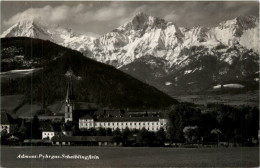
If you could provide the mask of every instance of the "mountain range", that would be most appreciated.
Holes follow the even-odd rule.
[[[172,22],[168,22],[163,19],[155,17],[142,13],[137,13],[130,21],[112,31],[98,37],[94,37],[87,34],[79,34],[75,33],[71,30],[58,27],[54,28],[46,25],[35,20],[31,21],[22,21],[14,25],[4,32],[0,37],[12,37],[23,36],[48,40],[58,44],[81,52],[87,57],[113,66],[129,74],[142,81],[154,86],[163,91],[171,95],[178,94],[184,94],[211,90],[218,85],[230,84],[241,85],[243,89],[258,89],[259,39],[259,21],[257,17],[253,16],[240,16],[233,19],[222,22],[213,27],[199,26],[188,28],[180,27]]]
[[[28,107],[26,111],[29,115],[33,107],[38,104],[46,110],[52,106],[65,99],[68,79],[66,75],[68,71],[73,72],[72,82],[75,95],[77,101],[94,103],[100,106],[98,107],[120,108],[134,110],[163,109],[177,103],[173,98],[153,87],[144,83],[117,69],[112,66],[95,61],[84,56],[80,52],[63,47],[49,41],[24,37],[14,37],[10,38],[1,38],[1,94],[2,98],[12,95],[25,95],[20,104],[16,104],[14,111]],[[13,99],[14,103],[19,100]]]

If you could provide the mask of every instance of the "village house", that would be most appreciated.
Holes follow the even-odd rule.
[[[65,125],[61,126],[49,125],[47,125],[43,127],[42,130],[42,139],[47,139],[51,140],[53,138],[51,137],[57,136],[61,136],[63,135],[68,136],[72,136],[72,131],[67,127]]]
[[[55,128],[51,125],[47,125],[49,126],[44,126],[42,129],[42,139],[51,139],[52,137],[56,135],[60,135],[61,132],[60,129],[59,129],[55,127]]]
[[[14,130],[16,126],[16,124],[13,118],[5,111],[1,111],[1,117],[0,115],[1,120],[0,127],[0,131],[2,134],[2,131],[6,131],[7,135],[8,134]]]

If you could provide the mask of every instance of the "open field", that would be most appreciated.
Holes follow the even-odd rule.
[[[211,95],[190,95],[174,96],[172,97],[178,100],[178,101],[185,102],[191,102],[191,103],[207,105],[209,103],[220,103],[232,105],[249,105],[258,106],[259,104],[259,95],[258,91],[251,91],[251,92],[240,94],[233,94]],[[25,103],[23,104],[24,95],[10,95],[8,96],[1,96],[1,105],[2,109],[5,109],[10,112],[14,110],[15,110],[15,114],[16,116],[25,117],[30,117],[35,115],[37,111],[41,109],[41,104],[33,104]],[[48,107],[52,112],[57,114],[62,113],[63,113],[64,105],[63,101],[58,101]],[[89,105],[89,103],[80,102],[79,104],[82,109],[86,108],[91,105]]]
[[[116,147],[83,147],[79,146],[77,147],[73,146],[69,147],[14,147],[2,146],[1,151],[2,154],[1,159],[1,166],[10,168],[19,167],[95,167],[259,167],[259,148],[256,147],[252,148],[177,148],[150,148],[142,147],[138,148]],[[74,155],[74,154],[87,156],[88,155],[94,155],[99,156],[99,160],[68,159],[19,159],[16,157],[20,154],[33,155],[45,154],[52,155],[60,155],[65,154]]]
[[[172,96],[179,101],[184,102],[189,102],[197,104],[203,104],[205,105],[209,103],[221,103],[231,105],[251,105],[258,106],[259,104],[259,95],[258,91],[251,91],[251,92],[240,94],[230,94],[212,95],[189,95],[177,96]]]
[[[25,103],[23,101],[25,97],[24,95],[9,95],[7,96],[1,96],[0,101],[1,99],[1,109],[7,110],[7,112],[8,112],[14,116],[18,117],[27,118],[32,118],[42,107],[42,105],[38,103],[39,104],[33,103],[35,104]],[[60,100],[62,101],[57,101],[54,103],[48,106],[48,109],[55,114],[63,114],[64,112],[65,107],[64,100]],[[77,103],[77,107],[81,109],[86,109],[90,107],[93,108],[97,108],[97,107],[94,103],[78,102]]]
[[[1,80],[6,80],[20,78],[25,76],[30,75],[35,72],[40,70],[42,68],[38,68],[34,69],[29,69],[13,70],[5,72],[0,72],[0,76]]]
[[[18,106],[22,104],[24,97],[24,95],[9,95],[7,96],[1,96],[1,108],[7,110],[7,111],[11,111],[15,110]]]

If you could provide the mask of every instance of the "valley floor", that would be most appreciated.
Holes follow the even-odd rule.
[[[197,104],[201,104],[206,105],[210,103],[214,103],[232,105],[249,105],[258,106],[259,104],[259,92],[257,91],[253,91],[251,92],[240,94],[230,94],[212,95],[190,95],[172,96],[172,97],[182,102],[189,102]]]

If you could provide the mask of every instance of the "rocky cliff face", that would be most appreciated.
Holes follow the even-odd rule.
[[[178,27],[175,23],[169,22],[159,18],[147,15],[143,13],[137,13],[130,21],[108,33],[97,38],[86,35],[82,35],[74,33],[70,30],[57,27],[55,28],[33,21],[29,22],[24,21],[16,24],[2,34],[2,37],[24,36],[49,40],[61,45],[80,51],[86,56],[103,63],[112,65],[147,83],[167,92],[172,91],[177,89],[172,86],[179,86],[194,85],[197,81],[194,79],[200,78],[203,73],[206,79],[201,79],[199,83],[206,87],[212,87],[212,85],[225,82],[236,82],[249,77],[258,72],[259,42],[259,22],[257,18],[253,16],[240,16],[231,20],[224,21],[213,27],[198,26],[191,28]],[[249,80],[256,81],[257,76]],[[180,82],[177,85],[176,81]]]

